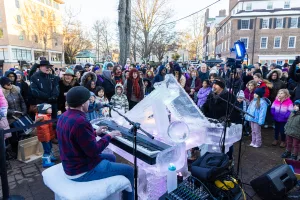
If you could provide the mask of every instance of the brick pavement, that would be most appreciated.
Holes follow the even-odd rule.
[[[241,165],[240,176],[244,183],[248,183],[253,179],[257,177],[277,165],[282,163],[280,156],[284,149],[277,147],[270,146],[273,139],[273,129],[263,129],[263,144],[262,148],[256,149],[248,146],[250,143],[250,137],[246,137],[242,145],[242,161]],[[29,164],[25,164],[15,160],[16,161],[10,161],[12,168],[8,170],[8,175],[10,190],[10,194],[15,194],[22,195],[27,200],[53,200],[54,196],[53,192],[44,185],[41,173],[43,169],[41,165],[41,160],[39,160]],[[244,185],[245,191],[255,200],[259,200],[260,198],[256,196],[254,192],[251,187]],[[235,144],[235,166],[237,166],[237,162],[238,144]],[[57,145],[54,145],[54,152],[58,157],[58,149]],[[0,195],[2,195],[1,187],[0,189]]]

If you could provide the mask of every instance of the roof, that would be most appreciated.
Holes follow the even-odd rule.
[[[272,11],[266,12],[241,12],[234,15],[231,17],[253,17],[270,16],[281,16],[296,15],[300,15],[300,10],[293,10],[291,13],[291,10],[281,10],[283,11],[279,11],[273,12]]]
[[[81,51],[78,55],[77,53],[76,58],[96,58],[96,55],[95,54],[90,52],[91,51],[85,50],[83,51]]]

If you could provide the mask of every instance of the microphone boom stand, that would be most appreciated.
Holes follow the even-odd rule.
[[[133,136],[133,147],[134,165],[134,194],[135,200],[138,200],[138,190],[137,192],[138,186],[137,187],[138,178],[137,161],[137,130],[140,130],[148,136],[149,138],[154,139],[154,137],[150,134],[141,128],[141,127],[140,123],[137,123],[132,121],[124,115],[122,114],[112,106],[109,106],[111,110],[115,111],[117,113],[121,116],[132,126],[130,130],[130,131]]]

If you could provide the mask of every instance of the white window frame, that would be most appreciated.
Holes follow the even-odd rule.
[[[290,9],[292,7],[290,5],[291,1],[289,0],[285,0],[284,3],[284,4],[283,8],[286,9]],[[288,8],[285,6],[288,5]]]
[[[274,39],[274,49],[280,49],[281,48],[282,38],[281,36],[275,36]],[[276,38],[280,38],[280,42],[279,47],[275,47],[276,39]]]
[[[298,28],[298,24],[299,22],[298,23],[299,18],[297,17],[291,17],[291,22],[292,20],[292,19],[296,19],[297,20],[296,25],[297,26],[293,27],[291,26],[290,28]],[[292,25],[292,23],[290,24]]]
[[[227,49],[227,41],[225,41],[224,44],[224,50],[226,53]]]
[[[267,10],[273,10],[273,6],[273,2],[268,2],[267,5]],[[272,7],[272,8],[269,8],[270,4]]]
[[[270,19],[268,18],[263,18],[263,21],[264,23],[264,20],[267,20],[267,27],[263,27],[263,23],[262,24],[262,29],[269,29],[270,28],[269,25]]]
[[[297,37],[296,36],[289,36],[288,44],[288,48],[296,48],[296,41]],[[294,46],[292,47],[289,46],[290,42],[290,38],[292,38],[293,37],[295,39],[294,42]]]
[[[250,2],[246,3],[245,11],[252,11],[252,4],[253,3]],[[249,8],[248,5],[249,6],[250,4],[250,9],[246,9]]]
[[[283,23],[284,19],[282,18],[277,18],[276,21],[276,25],[275,29],[283,29]],[[277,25],[278,19],[282,20],[282,26],[281,27],[277,27]]]
[[[260,49],[268,49],[268,37],[261,37],[260,44]],[[262,47],[262,39],[265,38],[266,38],[266,47]]]
[[[242,39],[247,39],[247,44],[245,45],[245,49],[248,49],[249,45],[249,37],[242,37],[241,36],[240,41],[242,41]]]
[[[250,19],[241,19],[241,30],[250,30]],[[248,28],[243,28],[242,25],[242,21],[248,21]]]
[[[230,46],[230,37],[228,40],[228,49],[230,52],[231,47]]]

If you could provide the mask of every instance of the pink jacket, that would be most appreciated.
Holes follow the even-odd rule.
[[[7,109],[8,105],[7,101],[4,95],[1,86],[0,89],[0,108],[5,107],[6,107]]]
[[[273,117],[276,122],[287,122],[288,119],[290,114],[293,110],[293,102],[289,99],[291,98],[286,99],[282,102],[279,101],[278,98],[276,98],[271,107],[271,113]]]

